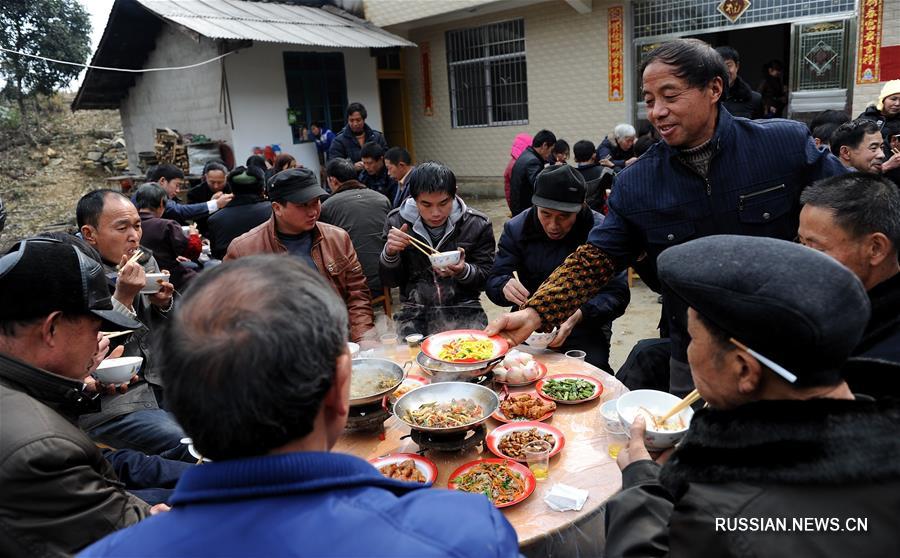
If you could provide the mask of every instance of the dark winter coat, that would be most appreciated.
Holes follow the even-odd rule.
[[[347,124],[341,131],[341,132],[335,136],[328,151],[328,160],[337,157],[346,158],[355,163],[361,160],[361,146]],[[379,131],[374,130],[365,123],[364,128],[365,140],[363,144],[371,142],[379,143],[385,151],[389,148],[383,134]]]
[[[595,211],[605,214],[607,209],[606,204],[607,197],[606,190],[612,189],[615,176],[615,172],[611,169],[598,163],[589,163],[587,164],[580,164],[575,169],[585,178],[586,188],[586,192],[585,201],[589,207]]]
[[[623,472],[623,490],[606,503],[606,555],[620,557],[688,556],[743,557],[880,557],[896,555],[898,540],[896,519],[900,504],[900,407],[897,402],[851,401],[822,399],[803,401],[759,401],[731,410],[698,410],[684,440],[663,468],[649,460],[632,463]],[[766,519],[786,523],[779,531],[767,530]],[[857,532],[859,519],[867,523],[866,528]],[[752,527],[760,520],[764,521],[760,530]]]
[[[729,87],[722,103],[733,116],[742,117],[753,119],[762,117],[762,95],[754,90],[739,76],[737,76],[734,84]]]
[[[210,241],[211,256],[219,260],[223,259],[232,240],[240,236],[268,220],[272,214],[271,203],[255,195],[237,195],[228,205],[211,215],[207,223],[208,230],[207,235]]]
[[[398,183],[394,178],[390,176],[384,164],[381,169],[376,175],[371,175],[365,170],[361,171],[358,177],[358,181],[368,188],[385,196],[393,207],[393,202],[397,197]]]
[[[890,144],[890,137],[900,134],[900,116],[888,120],[875,106],[870,106],[857,118],[870,120],[875,122],[881,126],[881,132],[884,139],[883,148],[885,155],[885,161],[893,155]],[[900,187],[900,169],[894,169],[883,174],[888,178],[892,180]]]
[[[621,148],[618,144],[607,137],[598,146],[596,156],[597,161],[604,159],[609,159],[614,165],[616,171],[624,170],[626,161],[635,156],[634,146],[630,149],[626,150]]]
[[[537,176],[544,168],[546,161],[529,145],[520,155],[513,166],[510,177],[510,195],[509,206],[513,217],[526,210],[532,206],[532,199],[534,191],[534,186]]]

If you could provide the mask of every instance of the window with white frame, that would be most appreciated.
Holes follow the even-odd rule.
[[[479,127],[528,124],[527,78],[524,27],[524,19],[518,19],[467,29],[448,31],[446,37],[448,72],[450,91],[452,127]]]

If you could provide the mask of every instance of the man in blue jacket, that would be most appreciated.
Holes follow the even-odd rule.
[[[81,556],[162,556],[174,553],[187,556],[400,556],[513,557],[519,556],[516,531],[484,495],[431,489],[429,485],[388,479],[362,458],[329,452],[343,431],[348,416],[351,360],[347,347],[347,307],[326,282],[299,259],[268,255],[245,257],[210,270],[196,278],[164,341],[167,400],[199,452],[213,461],[185,472],[170,501],[173,510],[111,535],[86,549]]]
[[[367,143],[373,142],[378,144],[386,151],[388,146],[383,134],[379,131],[373,129],[366,124],[367,112],[363,104],[354,102],[349,105],[346,112],[347,118],[347,124],[334,138],[328,151],[328,159],[339,157],[350,159],[354,164],[358,172],[363,172],[361,149]]]
[[[718,234],[736,234],[793,240],[798,226],[801,189],[818,179],[848,172],[834,156],[817,149],[805,124],[779,119],[756,121],[733,118],[720,104],[728,74],[721,56],[707,44],[695,39],[680,39],[662,44],[650,54],[643,68],[643,93],[650,121],[663,139],[617,176],[606,219],[527,302],[525,310],[499,317],[486,331],[503,334],[517,344],[538,328],[549,329],[562,323],[586,301],[593,297],[616,273],[640,261],[643,275],[656,282],[656,258],[663,250],[695,238]],[[694,389],[686,354],[688,341],[685,304],[662,289],[672,347],[670,366],[670,391],[682,395]]]
[[[184,180],[184,174],[182,170],[172,164],[162,164],[152,169],[148,174],[147,178],[149,182],[156,182],[167,192],[167,198],[163,218],[174,220],[185,226],[189,220],[195,220],[208,217],[219,209],[226,206],[233,199],[234,195],[230,193],[221,195],[206,202],[185,204],[180,203],[175,199]]]
[[[547,168],[538,175],[532,200],[534,206],[506,223],[499,242],[499,247],[492,271],[487,281],[486,293],[493,302],[501,306],[524,304],[530,295],[577,247],[585,242],[591,229],[603,222],[603,215],[590,209],[585,203],[585,181],[580,173],[567,164]],[[594,297],[583,304],[562,325],[549,347],[562,351],[579,348],[587,353],[586,361],[611,373],[609,358],[612,321],[624,314],[630,298],[625,272],[621,272]]]

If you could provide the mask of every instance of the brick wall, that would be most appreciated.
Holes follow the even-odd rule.
[[[900,0],[884,0],[882,18],[882,46],[891,46],[900,45]],[[852,106],[852,116],[862,113],[869,104],[874,103],[883,86],[883,82],[876,84],[859,85],[854,83]],[[854,54],[854,63],[856,58]]]
[[[121,104],[120,110],[131,168],[137,170],[137,153],[141,151],[153,151],[156,127],[172,127],[183,133],[201,133],[212,139],[220,139],[231,143],[231,132],[219,110],[220,82],[220,64],[216,62],[188,70],[145,73],[137,76],[134,84]],[[202,37],[199,43],[170,25],[165,25],[157,39],[156,47],[149,55],[144,67],[158,67],[181,66],[203,61],[216,56],[218,52],[211,40]]]
[[[608,103],[607,83],[607,4],[595,0],[593,11],[582,16],[563,2],[539,4],[523,10],[513,10],[411,31],[408,37],[417,44],[426,41],[430,42],[432,91],[434,114],[429,117],[423,115],[422,81],[419,49],[406,49],[413,141],[417,160],[437,159],[446,163],[460,177],[501,177],[508,160],[510,146],[516,134],[524,132],[532,134],[545,127],[572,144],[585,138],[597,143],[618,123],[630,121],[627,102]],[[482,128],[452,128],[444,34],[447,30],[465,28],[524,16],[528,83],[529,121],[528,125]]]

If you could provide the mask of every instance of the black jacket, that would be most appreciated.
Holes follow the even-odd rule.
[[[650,460],[633,463],[623,471],[623,490],[608,501],[606,515],[606,555],[618,557],[690,556],[731,557],[880,557],[896,555],[898,540],[896,516],[900,506],[900,407],[896,401],[848,401],[821,399],[804,401],[761,401],[730,410],[702,409],[696,413],[687,436],[663,468]],[[866,530],[858,531],[857,518],[867,522]]]
[[[884,139],[883,148],[885,155],[885,161],[893,155],[890,144],[890,138],[895,135],[900,134],[900,116],[888,120],[875,106],[868,106],[865,111],[857,117],[863,119],[872,120],[881,126],[881,132]],[[884,176],[894,181],[900,188],[900,169],[894,169],[885,173]]]
[[[235,197],[228,205],[211,215],[207,223],[207,235],[210,241],[210,248],[212,257],[219,260],[223,259],[232,240],[265,222],[271,217],[272,212],[271,203],[255,195],[241,195]]]
[[[521,154],[512,168],[510,182],[510,209],[513,217],[526,210],[532,206],[532,199],[536,177],[543,169],[547,162],[529,145]]]
[[[339,157],[349,159],[355,163],[361,160],[361,147],[349,127],[346,125],[334,139],[328,152],[328,159]],[[374,130],[366,124],[364,126],[365,140],[363,144],[371,142],[375,142],[382,146],[385,151],[389,148],[383,134],[379,131]]]
[[[398,182],[388,174],[387,168],[384,164],[380,171],[375,175],[371,175],[364,169],[358,176],[358,182],[372,190],[381,194],[386,197],[393,208],[393,201],[397,198]]]
[[[843,374],[854,393],[862,393],[878,398],[891,396],[900,398],[900,273],[875,286],[868,292],[872,313],[862,339],[843,369]]]
[[[728,111],[734,116],[754,119],[762,117],[762,95],[754,90],[739,76],[737,76],[734,84],[728,88],[726,95],[722,102]]]
[[[611,169],[598,163],[590,163],[588,164],[580,164],[575,168],[583,177],[586,183],[586,194],[585,201],[589,207],[595,211],[606,214],[607,189],[612,189],[615,176],[615,172]]]

